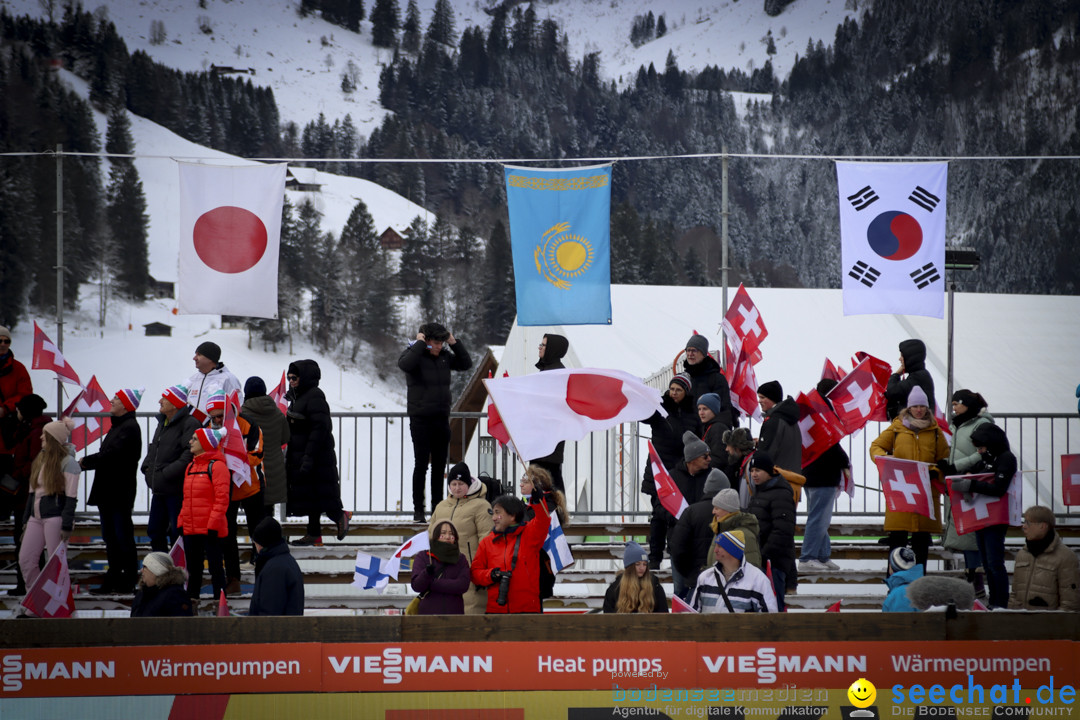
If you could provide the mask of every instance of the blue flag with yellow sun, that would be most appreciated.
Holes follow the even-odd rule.
[[[543,169],[506,166],[505,173],[516,290],[518,325],[525,326],[611,324],[610,275],[610,194],[612,166],[608,164],[574,169]]]

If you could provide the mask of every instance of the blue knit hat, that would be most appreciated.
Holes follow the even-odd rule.
[[[626,546],[624,553],[624,568],[632,565],[638,562],[648,560],[648,556],[645,550],[637,542],[631,541]]]
[[[722,405],[720,396],[716,393],[704,393],[698,400],[697,404],[706,406],[715,416],[719,417],[722,410]]]
[[[728,531],[721,533],[717,536],[716,544],[729,553],[732,557],[741,562],[743,559],[745,551],[745,541],[743,532],[737,529],[736,530]]]

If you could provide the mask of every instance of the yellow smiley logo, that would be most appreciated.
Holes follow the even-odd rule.
[[[852,705],[858,708],[863,709],[873,704],[876,698],[876,688],[871,682],[864,678],[859,678],[848,688],[848,697]]]

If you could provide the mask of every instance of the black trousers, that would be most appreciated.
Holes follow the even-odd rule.
[[[99,506],[99,516],[102,535],[106,548],[108,567],[105,578],[105,584],[118,591],[131,592],[138,583],[138,563],[131,507]]]
[[[15,554],[16,560],[15,565],[17,581],[16,590],[25,592],[25,582],[17,559],[21,550],[21,537],[24,529],[23,516],[28,496],[27,494],[10,495],[0,491],[0,521],[6,521],[9,517],[13,517],[13,534],[15,545]]]
[[[248,538],[252,536],[255,528],[266,515],[266,507],[263,502],[263,492],[261,491],[251,496],[237,501],[231,501],[227,513],[227,519],[229,532],[227,536],[221,540],[226,577],[238,579],[241,577],[238,541],[238,510],[244,508]]]
[[[207,563],[213,588],[213,595],[216,600],[226,584],[222,555],[221,540],[216,537],[195,534],[189,535],[185,533],[183,537],[188,575],[188,595],[197,602],[199,598],[202,582],[204,560]]]
[[[430,479],[432,513],[445,494],[443,485],[450,439],[450,428],[448,416],[410,416],[410,430],[414,451],[413,492],[413,502],[414,510],[420,511],[424,510],[425,480],[430,457],[431,474]]]

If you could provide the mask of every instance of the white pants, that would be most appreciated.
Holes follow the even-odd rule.
[[[27,587],[31,586],[41,572],[39,562],[42,549],[46,549],[49,556],[54,552],[61,542],[62,518],[58,516],[45,519],[38,518],[31,516],[27,523],[19,557],[19,562]],[[32,496],[29,502],[33,501]]]

